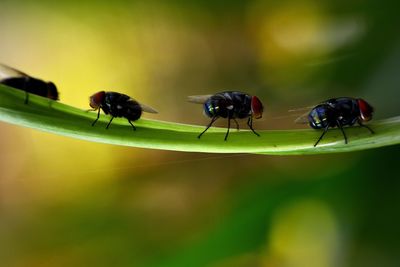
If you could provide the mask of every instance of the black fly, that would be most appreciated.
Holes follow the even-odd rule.
[[[91,110],[98,110],[97,118],[92,124],[93,127],[98,120],[100,115],[100,109],[102,109],[105,114],[111,115],[111,119],[105,128],[108,129],[114,117],[125,117],[134,129],[132,130],[136,130],[135,126],[132,123],[140,118],[143,111],[150,113],[157,113],[156,110],[148,106],[139,103],[127,95],[115,92],[109,92],[101,91],[94,94],[90,97],[90,105],[93,109]]]
[[[357,123],[362,127],[367,128],[371,133],[375,133],[372,129],[362,123],[372,119],[372,114],[374,111],[373,107],[364,100],[360,98],[342,97],[337,98],[333,98],[325,101],[311,109],[311,111],[297,119],[296,122],[303,121],[303,122],[307,121],[312,128],[317,129],[324,129],[322,134],[313,146],[317,146],[329,128],[338,127],[341,131],[344,137],[345,143],[346,145],[348,143],[346,135],[342,126],[351,126]]]
[[[11,67],[7,66],[3,64],[0,64],[0,83],[20,90],[25,91],[26,95],[25,100],[25,104],[27,104],[29,99],[29,94],[33,94],[48,98],[54,100],[58,100],[59,95],[56,87],[54,83],[50,82],[46,82],[42,80],[32,77],[22,72]]]
[[[253,118],[258,119],[262,117],[263,110],[263,106],[259,98],[242,92],[234,91],[226,91],[211,95],[207,95],[189,96],[188,99],[190,102],[203,104],[204,111],[205,115],[211,118],[211,121],[204,131],[198,135],[199,139],[210,127],[220,117],[228,119],[228,129],[224,139],[226,141],[229,134],[231,119],[236,123],[237,129],[240,129],[236,119],[241,119],[248,118],[247,124],[256,136],[260,135],[254,130],[252,125],[253,121]]]

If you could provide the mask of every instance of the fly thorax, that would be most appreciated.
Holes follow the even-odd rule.
[[[106,102],[104,106],[106,106],[108,110],[111,110],[112,108],[112,106],[110,102]]]

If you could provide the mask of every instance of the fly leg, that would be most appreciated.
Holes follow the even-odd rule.
[[[358,120],[358,124],[362,127],[366,128],[371,132],[369,133],[374,134],[375,132],[368,126],[361,123],[363,122],[359,121]]]
[[[255,135],[260,136],[255,130],[254,130],[252,125],[253,121],[252,117],[250,116],[247,122],[247,124],[252,131]]]
[[[130,120],[128,120],[130,124],[133,128],[134,131],[136,131],[136,127],[134,126]]]
[[[207,131],[218,118],[216,115],[215,117],[213,117],[211,121],[203,132],[198,135],[199,140],[203,134]]]
[[[321,140],[328,130],[330,126],[329,124],[327,127],[325,127],[324,131],[317,141],[314,145],[315,148],[317,145]]]
[[[337,121],[337,124],[341,131],[343,135],[345,140],[345,144],[347,144],[348,143],[346,134],[345,133],[341,123],[339,122],[341,121]]]
[[[228,117],[228,128],[225,136],[224,141],[228,141],[227,140],[229,134],[230,128],[230,123],[231,117]]]
[[[93,127],[98,120],[100,115],[100,109],[98,109],[98,112],[97,117],[93,123],[92,124]],[[89,110],[88,109],[88,111],[89,111]]]
[[[111,123],[114,118],[115,117],[111,117],[111,118],[109,122],[106,127],[106,129],[108,129]]]

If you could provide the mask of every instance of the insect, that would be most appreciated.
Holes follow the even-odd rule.
[[[190,102],[203,104],[204,112],[205,115],[211,118],[211,121],[203,132],[198,135],[199,139],[208,130],[217,119],[221,117],[228,119],[228,128],[224,140],[227,140],[229,133],[231,119],[236,123],[237,129],[239,129],[239,125],[236,119],[241,119],[248,118],[247,124],[255,135],[260,136],[253,128],[253,118],[258,119],[262,117],[263,110],[263,106],[259,98],[242,92],[234,91],[225,91],[212,95],[205,95],[189,96],[188,99]]]
[[[136,128],[132,123],[140,118],[143,111],[150,113],[158,113],[156,110],[148,106],[139,103],[127,95],[115,92],[111,92],[99,91],[91,96],[89,99],[90,101],[90,106],[92,107],[92,111],[98,110],[97,118],[92,124],[93,127],[98,120],[100,115],[100,109],[102,109],[105,114],[111,115],[111,119],[105,128],[108,129],[114,117],[125,117],[133,128],[134,131]]]
[[[27,104],[29,99],[29,94],[33,94],[48,98],[54,100],[59,100],[59,95],[57,89],[54,83],[50,82],[46,82],[42,80],[32,77],[20,71],[6,65],[0,63],[0,83],[20,90],[25,91],[25,104]]]
[[[315,129],[325,129],[314,145],[315,148],[329,129],[329,128],[338,127],[341,131],[344,137],[345,143],[346,145],[348,142],[343,126],[351,126],[357,123],[362,127],[367,128],[373,135],[374,131],[372,129],[362,123],[372,119],[372,114],[374,111],[373,107],[364,100],[360,98],[342,97],[337,98],[333,98],[325,101],[311,109],[309,113],[305,114],[297,119],[296,122],[305,122],[308,120],[309,125]]]

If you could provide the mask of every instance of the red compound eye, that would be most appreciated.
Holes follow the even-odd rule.
[[[95,109],[99,108],[103,101],[105,97],[105,93],[103,90],[92,95],[89,100],[90,100],[90,106]]]
[[[360,119],[363,121],[368,121],[372,119],[372,114],[374,110],[372,106],[368,104],[365,100],[361,99],[357,99],[358,103],[360,112]]]
[[[254,96],[252,96],[251,101],[251,106],[252,116],[257,119],[261,118],[262,116],[263,110],[263,106],[261,102],[258,97]]]

